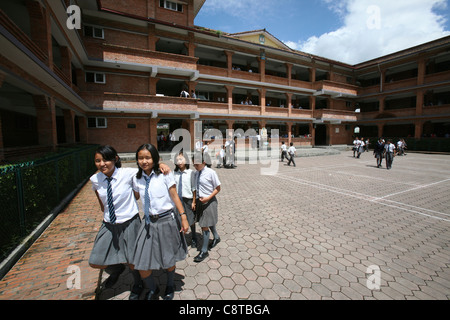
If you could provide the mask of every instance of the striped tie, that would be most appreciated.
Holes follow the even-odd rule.
[[[202,171],[198,171],[197,182],[196,198],[199,198],[200,197],[199,193],[200,181],[200,176]]]
[[[149,214],[150,208],[150,202],[149,189],[149,185],[152,175],[149,177],[144,176],[144,178],[146,182],[145,192],[144,201],[144,212],[146,224],[149,224],[150,222],[150,218]]]
[[[183,186],[182,182],[183,172],[180,171],[180,175],[178,187],[178,194],[181,201],[182,199],[182,190]]]
[[[109,215],[110,221],[111,224],[115,224],[116,220],[115,209],[113,201],[113,197],[111,183],[112,177],[107,177],[107,199],[109,211]]]

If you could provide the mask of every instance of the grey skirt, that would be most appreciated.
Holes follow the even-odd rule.
[[[152,270],[167,269],[175,266],[176,262],[184,260],[187,255],[187,245],[183,233],[180,231],[181,227],[180,214],[173,212],[147,225],[144,219],[139,230],[134,249],[133,257],[132,261],[136,270]]]
[[[208,227],[215,226],[218,222],[218,202],[215,196],[208,203],[204,204],[200,201],[197,198],[196,209],[197,220],[201,228],[202,227]]]
[[[189,225],[190,226],[192,226],[196,221],[195,217],[195,213],[192,209],[192,205],[193,199],[183,197],[182,200],[183,207],[186,214]],[[179,213],[178,212],[178,211],[175,207],[175,212]]]
[[[103,222],[94,242],[93,248],[89,260],[90,264],[105,266],[120,264],[131,263],[135,243],[141,223],[138,213],[132,219],[120,224],[112,224]]]

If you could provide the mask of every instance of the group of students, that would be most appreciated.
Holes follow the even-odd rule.
[[[295,160],[294,162],[294,157],[296,154],[296,149],[291,141],[290,146],[288,149],[283,140],[281,147],[281,162],[284,162],[284,158],[289,161],[288,162],[287,164],[289,167],[292,162],[293,164],[293,166],[296,167]],[[289,155],[289,158],[286,156]]]
[[[353,152],[353,156],[354,158],[356,153],[357,154],[356,158],[360,158],[361,153],[365,152],[363,151],[368,151],[369,144],[369,140],[368,138],[365,142],[364,138],[359,139],[357,136],[353,142],[353,149],[352,147]]]
[[[400,139],[397,147],[393,144],[392,139],[388,139],[385,141],[381,136],[375,145],[374,150],[374,155],[377,160],[377,168],[381,168],[382,164],[382,159],[385,158],[386,160],[386,167],[389,171],[392,167],[393,160],[396,155],[401,155],[405,154],[404,151],[406,147],[406,144],[403,139]]]
[[[94,191],[99,201],[100,207],[103,212],[103,222],[95,239],[89,262],[91,268],[106,269],[110,275],[104,287],[112,287],[128,264],[134,280],[129,299],[138,300],[142,292],[146,289],[145,299],[150,300],[158,299],[159,289],[151,271],[163,269],[167,270],[167,282],[163,299],[172,300],[174,296],[174,278],[176,263],[185,259],[188,251],[185,234],[191,227],[192,237],[192,247],[197,247],[198,242],[195,227],[197,221],[202,229],[203,237],[200,253],[194,258],[194,262],[202,262],[208,255],[208,251],[221,242],[216,227],[218,220],[218,203],[216,198],[221,184],[215,171],[207,167],[201,152],[192,158],[196,171],[190,169],[188,156],[181,151],[176,157],[174,174],[166,164],[160,163],[160,157],[157,148],[151,144],[143,144],[136,150],[136,161],[139,168],[122,168],[121,161],[115,149],[108,145],[99,147],[95,154],[95,164],[98,170],[90,179]],[[144,210],[144,217],[141,222],[137,201],[141,199]],[[213,242],[209,244],[210,230],[213,234]]]

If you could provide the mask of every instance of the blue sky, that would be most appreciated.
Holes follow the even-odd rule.
[[[196,25],[230,33],[234,33],[265,28],[269,32],[292,48],[339,61],[355,64],[426,42],[450,35],[450,0],[307,0],[207,0],[194,21]]]

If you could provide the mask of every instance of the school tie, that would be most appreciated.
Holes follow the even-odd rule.
[[[116,220],[115,209],[113,201],[112,187],[111,186],[112,177],[107,177],[107,199],[109,211],[109,215],[110,221],[111,224],[115,224]]]
[[[182,199],[182,189],[183,185],[182,182],[183,172],[180,171],[180,174],[178,188],[178,194],[181,201]]]
[[[149,214],[150,208],[150,202],[149,189],[149,185],[151,178],[151,176],[149,177],[144,176],[144,178],[146,182],[145,192],[144,201],[144,211],[146,225],[150,223],[150,218]]]
[[[200,197],[199,193],[199,189],[200,183],[199,184],[200,179],[200,176],[202,171],[198,171],[197,182],[196,191],[197,189],[196,194],[196,198],[199,198]]]

